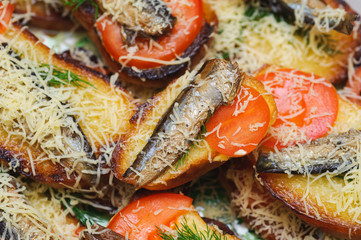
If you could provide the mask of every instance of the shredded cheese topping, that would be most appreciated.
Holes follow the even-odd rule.
[[[123,115],[128,114],[131,110],[124,108],[119,109],[118,102],[100,91],[89,87],[80,90],[70,86],[55,88],[47,86],[46,81],[40,77],[39,71],[43,70],[36,61],[29,61],[27,54],[21,56],[21,60],[15,58],[7,53],[8,48],[0,51],[2,64],[1,71],[6,88],[1,91],[8,91],[12,94],[0,93],[1,100],[3,104],[0,108],[0,119],[4,119],[2,126],[10,136],[24,139],[22,142],[45,149],[46,154],[37,156],[30,152],[25,153],[32,162],[47,161],[62,162],[62,158],[74,157],[87,164],[97,164],[104,159],[108,166],[115,141],[126,131],[118,120]],[[270,63],[290,67],[299,66],[300,69],[307,71],[311,68],[301,62],[307,62],[311,65],[321,66],[319,69],[332,68],[341,63],[330,60],[334,57],[326,52],[327,38],[318,31],[330,31],[329,26],[322,21],[323,13],[318,16],[320,20],[316,22],[316,26],[309,31],[307,37],[297,35],[297,27],[278,20],[271,14],[255,21],[257,11],[250,16],[244,16],[248,6],[242,1],[238,0],[221,1],[207,0],[216,12],[219,20],[219,32],[214,35],[214,42],[209,48],[208,57],[223,57],[227,54],[231,60],[235,60],[243,70],[250,74],[254,73],[266,63]],[[61,129],[69,129],[78,135],[83,136],[77,125],[83,130],[91,146],[92,152],[98,155],[96,159],[89,159],[83,150],[70,153],[62,141]],[[345,182],[345,186],[334,182],[333,186],[341,187],[343,192],[342,205],[337,202],[340,211],[347,206],[354,206],[359,200],[357,189],[361,188],[357,177],[359,173],[355,170],[347,174],[345,179],[357,179]],[[279,205],[275,203],[267,220],[255,220],[264,222],[275,221],[275,232],[279,231],[281,237],[290,236],[290,232],[282,233],[279,227],[288,226],[291,232],[297,229],[299,221],[288,215],[284,215]],[[154,125],[161,115],[154,112],[154,117],[148,122],[149,128],[137,128],[138,133],[131,135],[131,142],[139,142],[135,148],[140,150],[145,143],[145,136],[150,136]],[[44,193],[34,187],[31,192],[27,192],[27,197],[22,197],[22,202],[28,201],[39,209],[60,209],[59,205],[46,205],[45,196],[41,201],[37,196]],[[85,174],[91,174],[97,176],[98,182],[101,175],[110,171],[97,169],[84,171]],[[167,99],[172,99],[183,87],[171,90]],[[335,45],[334,54],[344,49],[346,45],[342,43]],[[248,201],[249,192],[240,194],[241,199],[235,201]],[[73,232],[62,229],[63,230],[51,230],[51,234]],[[342,10],[338,12],[332,11],[336,19],[341,19]],[[37,213],[33,216],[40,222],[45,222]],[[263,209],[255,213],[256,218],[261,214],[266,215]],[[112,116],[107,121],[103,121],[102,115]],[[351,212],[356,220],[360,211]],[[18,102],[9,96],[21,96]],[[166,100],[159,111],[166,109]],[[57,1],[47,1],[47,4],[57,4]],[[115,86],[112,91],[122,94]],[[185,77],[179,84],[183,84],[187,81]],[[292,131],[292,125],[287,131],[287,135]],[[268,232],[271,224],[266,224],[266,229]],[[347,202],[349,198],[356,200],[351,203]],[[80,149],[84,149],[84,143],[80,143]],[[36,168],[28,170],[36,174]],[[37,107],[31,107],[29,103],[36,104]],[[61,152],[61,154],[55,154],[54,149]],[[109,11],[113,11],[117,9],[112,6]],[[23,69],[17,69],[16,65],[20,65]],[[65,214],[55,214],[51,218]],[[75,120],[68,116],[77,116]],[[102,0],[105,7],[107,1]],[[29,105],[21,105],[22,101]],[[183,59],[176,62],[187,61]],[[45,124],[53,122],[58,124]],[[35,2],[25,1],[30,4]],[[113,17],[118,14],[113,12]],[[69,169],[70,174],[74,169]],[[325,11],[325,15],[330,14]]]
[[[71,92],[66,89],[53,87],[49,87],[47,79],[45,79],[44,73],[50,70],[46,67],[42,67],[37,63],[26,60],[19,59],[12,51],[9,47],[0,48],[1,73],[0,106],[1,129],[7,133],[7,142],[12,138],[16,138],[21,139],[20,142],[25,142],[32,146],[42,149],[45,155],[33,156],[29,152],[27,158],[31,159],[36,162],[44,161],[50,159],[54,162],[62,163],[66,167],[63,163],[65,160],[73,158],[80,162],[88,161],[86,152],[84,150],[85,146],[84,139],[80,130],[73,116],[79,114],[69,104]],[[70,175],[76,166],[74,164],[69,170]]]
[[[258,184],[253,175],[253,170],[249,167],[243,167],[241,168],[233,166],[227,170],[227,178],[233,182],[236,188],[232,195],[232,204],[236,207],[240,217],[244,218],[252,229],[265,238],[273,238],[278,240],[285,239],[291,239],[296,240],[307,239],[312,240],[319,239],[320,233],[318,229],[307,225],[292,212],[280,202],[275,200],[268,191]],[[336,238],[323,234],[321,239],[334,239]]]
[[[80,179],[85,179],[91,183],[94,189],[101,183],[102,177],[110,172],[110,160],[116,142],[129,128],[129,120],[134,113],[135,107],[134,103],[129,95],[121,89],[115,86],[113,81],[110,85],[102,80],[95,80],[91,78],[82,80],[91,82],[93,86],[82,83],[80,87],[68,84],[58,76],[53,75],[55,71],[62,71],[63,75],[67,75],[68,82],[75,77],[71,72],[52,66],[50,56],[39,55],[32,42],[25,39],[20,33],[9,31],[3,36],[7,39],[7,45],[0,48],[2,68],[0,67],[2,87],[0,95],[1,100],[0,111],[3,121],[0,121],[1,130],[5,147],[7,142],[14,143],[14,150],[16,154],[12,154],[11,165],[15,169],[24,163],[18,160],[24,159],[32,167],[22,171],[31,173],[35,178],[39,171],[43,174],[49,174],[43,169],[37,169],[38,164],[45,162],[62,165],[66,174],[63,179],[71,179],[73,172],[76,177],[74,185],[69,187],[79,188]],[[54,86],[50,83],[55,80],[61,82]]]

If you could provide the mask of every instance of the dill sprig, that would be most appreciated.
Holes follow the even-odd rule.
[[[185,219],[181,224],[180,228],[176,223],[176,230],[177,236],[174,236],[170,234],[165,232],[158,228],[158,235],[161,239],[166,240],[190,240],[188,239],[197,240],[226,240],[227,238],[226,236],[221,233],[214,230],[209,229],[208,225],[207,224],[207,229],[203,231],[199,230],[194,222],[192,223],[193,227],[189,226],[189,225]]]
[[[75,11],[82,5],[86,2],[89,2],[95,9],[95,19],[97,19],[98,18],[99,8],[97,4],[94,0],[63,0],[63,4],[66,6],[68,6],[73,7],[72,11]]]
[[[87,85],[92,87],[95,88],[95,86],[89,82],[83,79],[74,73],[68,70],[66,70],[54,67],[53,65],[52,69],[49,64],[42,64],[39,66],[44,67],[45,67],[49,70],[47,71],[51,71],[51,76],[52,76],[49,80],[48,77],[48,72],[44,71],[40,71],[40,76],[44,79],[42,80],[47,80],[47,82],[49,86],[70,85],[77,87],[81,87],[85,88],[86,86]]]

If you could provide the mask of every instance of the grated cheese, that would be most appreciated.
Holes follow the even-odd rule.
[[[235,186],[235,190],[232,194],[232,205],[235,206],[239,216],[246,220],[249,227],[266,239],[274,239],[278,240],[285,239],[300,240],[302,239],[315,240],[322,236],[322,239],[337,239],[325,234],[320,235],[320,231],[316,228],[309,226],[300,219],[289,209],[280,202],[275,200],[268,191],[263,188],[254,178],[252,169],[249,163],[244,163],[242,167],[232,165],[227,171],[226,177],[233,182]],[[241,161],[247,161],[245,158]]]
[[[81,179],[86,179],[93,184],[92,191],[99,191],[95,188],[101,184],[101,179],[110,172],[110,160],[116,142],[129,128],[129,120],[133,114],[136,106],[129,94],[113,84],[109,84],[90,75],[85,81],[90,82],[94,87],[88,86],[78,87],[68,84],[53,86],[48,82],[55,78],[52,72],[60,70],[51,64],[52,60],[62,65],[50,54],[43,53],[45,47],[38,43],[34,44],[22,31],[27,30],[15,28],[8,31],[2,35],[2,41],[8,44],[0,48],[1,74],[2,89],[0,91],[0,114],[2,118],[0,122],[0,129],[5,145],[16,142],[11,166],[15,169],[23,164],[19,159],[27,159],[30,169],[24,169],[24,172],[32,173],[35,178],[39,172],[37,168],[42,162],[50,162],[54,164],[60,164],[65,171],[66,175],[61,177],[65,179],[71,179],[74,173],[76,177],[74,184],[69,188],[79,188]],[[87,141],[90,146],[89,151],[84,151]],[[68,79],[74,78],[68,70]],[[7,54],[12,50],[15,54]],[[57,81],[63,80],[55,77]],[[48,174],[42,170],[42,174]],[[54,170],[50,169],[49,174]]]
[[[3,233],[4,237],[6,233],[10,234],[14,232],[14,236],[10,237],[11,240],[19,239],[30,240],[35,238],[41,240],[50,240],[63,239],[72,240],[79,239],[75,236],[75,232],[79,224],[72,220],[67,216],[67,212],[62,209],[60,201],[56,200],[51,195],[50,199],[46,196],[45,191],[48,188],[37,184],[28,185],[20,180],[13,177],[3,168],[1,168],[0,179],[0,222],[5,222],[6,224]],[[2,237],[2,239],[10,239],[8,238]]]

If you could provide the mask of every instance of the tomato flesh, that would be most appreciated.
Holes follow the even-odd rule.
[[[327,134],[336,119],[338,110],[338,97],[335,88],[323,78],[311,74],[289,69],[281,69],[261,75],[255,77],[260,81],[271,91],[276,103],[278,111],[278,116],[276,122],[271,128],[270,134],[267,135],[266,140],[263,144],[268,147],[281,149],[281,148],[321,137]]]
[[[14,5],[10,4],[6,4],[4,7],[4,4],[0,2],[0,33],[6,32],[5,31],[10,22],[12,15],[12,14],[14,10]]]
[[[154,239],[157,234],[157,228],[162,225],[169,226],[169,224],[179,216],[187,212],[192,205],[192,199],[183,195],[171,193],[159,193],[142,198],[131,203],[124,208],[111,219],[107,227],[124,236],[128,235],[130,240],[141,240]]]
[[[206,124],[207,133],[206,134],[206,140],[211,147],[221,153],[229,156],[238,157],[245,155],[254,150],[265,135],[269,126],[270,116],[270,111],[267,103],[257,90],[248,86],[243,86],[232,104],[228,106],[223,106],[218,109]]]
[[[174,0],[165,0],[168,7],[172,10],[172,14],[177,18],[177,22],[171,32],[154,40],[157,44],[151,47],[149,38],[138,37],[136,40],[136,50],[132,53],[133,59],[129,60],[127,57],[129,53],[121,38],[121,29],[118,23],[112,22],[111,18],[103,18],[96,22],[96,26],[100,33],[104,47],[111,56],[122,64],[128,66],[133,66],[142,69],[154,68],[163,65],[151,60],[135,58],[138,57],[155,59],[165,61],[170,61],[181,55],[192,43],[195,39],[200,31],[204,20],[203,13],[202,0],[188,0],[184,1]]]

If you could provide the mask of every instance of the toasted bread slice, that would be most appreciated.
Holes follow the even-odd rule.
[[[138,111],[131,120],[131,125],[129,133],[120,141],[113,154],[112,163],[112,167],[116,177],[123,181],[135,184],[132,180],[123,178],[124,173],[132,164],[135,160],[138,154],[145,146],[162,117],[172,105],[178,95],[189,83],[192,78],[191,74],[188,73],[172,83],[164,90],[156,95],[151,99],[140,107]],[[229,157],[219,153],[210,147],[204,139],[191,148],[185,158],[180,160],[171,168],[169,168],[155,180],[143,187],[153,190],[169,189],[180,185],[190,181],[215,168],[221,165],[229,159]],[[266,93],[263,84],[251,77],[244,77],[243,84],[253,87],[262,94],[269,106],[272,118],[269,124],[273,124],[276,118],[276,111],[275,103],[272,97]]]
[[[81,157],[77,158],[76,156],[68,157],[66,166],[56,158],[62,159],[64,153],[53,156],[48,155],[54,151],[53,146],[46,155],[46,144],[58,138],[63,139],[64,137],[57,135],[59,130],[51,133],[49,139],[40,144],[39,139],[31,138],[37,134],[43,135],[45,130],[40,127],[47,126],[52,128],[52,124],[45,118],[48,114],[44,111],[44,116],[33,114],[33,119],[44,119],[36,123],[37,130],[25,130],[25,136],[20,133],[15,125],[25,119],[24,115],[17,115],[17,118],[9,123],[0,122],[0,158],[7,163],[14,170],[35,180],[58,187],[69,186],[91,187],[99,184],[100,177],[109,173],[109,156],[113,146],[117,141],[130,127],[129,120],[136,110],[136,104],[132,97],[124,90],[110,83],[110,79],[97,72],[55,54],[27,30],[16,24],[10,26],[1,37],[1,42],[12,52],[17,55],[10,61],[19,60],[22,64],[14,63],[20,71],[40,66],[45,66],[45,71],[53,70],[70,77],[64,77],[69,81],[76,79],[81,81],[78,86],[67,83],[59,84],[53,87],[47,84],[42,87],[38,85],[30,90],[42,91],[50,97],[40,98],[43,103],[53,99],[58,100],[47,91],[65,91],[60,95],[69,96],[59,101],[60,105],[59,110],[63,106],[72,113],[64,118],[79,126],[76,131],[81,139],[81,146],[88,145],[90,154],[82,163]],[[74,167],[83,165],[90,167],[97,172],[75,171]],[[26,102],[19,103],[19,99],[14,98],[11,102],[20,109]],[[71,153],[80,152],[70,143],[61,143],[72,148]],[[2,55],[3,64],[9,60],[4,59],[12,53]],[[37,76],[39,70],[34,69],[30,76]],[[33,81],[48,81],[38,77]],[[93,176],[87,181],[83,181],[89,174]],[[3,103],[1,108],[3,112],[7,103]],[[30,114],[33,110],[30,105],[29,110]],[[28,123],[23,126],[28,129]],[[65,122],[59,126],[64,127]],[[104,169],[99,168],[103,165]]]
[[[360,215],[358,214],[361,210],[359,198],[358,177],[358,170],[346,173],[346,176],[338,176],[334,174],[326,173],[319,175],[296,175],[290,176],[286,174],[259,173],[259,179],[264,186],[273,196],[277,198],[286,206],[290,208],[293,212],[310,225],[318,227],[323,231],[335,236],[344,238],[357,239],[361,238],[361,232]],[[337,132],[345,132],[351,128],[360,129],[361,107],[350,102],[339,96],[339,110],[334,129]]]

